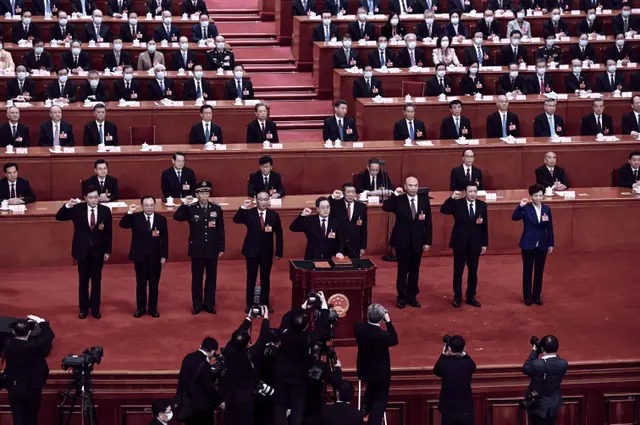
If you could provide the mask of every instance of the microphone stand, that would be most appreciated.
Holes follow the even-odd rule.
[[[387,235],[386,239],[387,249],[386,254],[382,256],[383,261],[393,262],[397,260],[394,254],[393,249],[390,245],[390,214],[387,214],[386,227],[386,233]],[[389,182],[388,176],[384,170],[384,166],[386,163],[383,159],[380,162],[380,172],[382,175],[382,179],[384,186],[384,190],[381,191],[381,197],[382,203],[384,203],[385,197],[385,191],[390,190],[389,186],[388,188]]]

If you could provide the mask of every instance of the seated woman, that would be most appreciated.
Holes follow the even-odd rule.
[[[399,15],[395,14],[390,14],[386,24],[382,28],[382,35],[386,37],[390,42],[393,38],[398,41],[402,40],[406,34],[406,30],[404,26],[399,22]]]
[[[479,74],[479,66],[477,62],[473,62],[469,67],[466,75],[461,78],[459,85],[459,93],[462,95],[474,96],[477,93],[485,94],[487,91],[485,87],[484,78],[483,76]]]
[[[437,39],[436,47],[432,53],[434,65],[442,63],[448,66],[452,64],[456,66],[461,66],[454,49],[450,47],[451,41],[450,36],[444,35]]]

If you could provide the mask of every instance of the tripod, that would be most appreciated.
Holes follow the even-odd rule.
[[[58,421],[58,425],[70,425],[70,424],[78,398],[80,399],[81,417],[81,425],[98,425],[97,417],[93,400],[92,382],[90,373],[92,369],[82,366],[81,368],[73,370],[73,379],[68,390],[58,393],[62,398],[59,408]],[[68,407],[64,406],[69,401]]]

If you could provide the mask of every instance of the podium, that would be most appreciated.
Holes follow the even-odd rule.
[[[376,267],[369,258],[353,259],[352,265],[327,268],[315,268],[314,261],[300,260],[290,260],[290,277],[292,284],[292,306],[302,305],[310,292],[322,291],[327,299],[327,303],[335,309],[339,317],[335,330],[334,345],[339,346],[350,346],[355,345],[355,338],[353,332],[354,324],[366,319],[366,312],[372,298],[372,289],[375,284],[375,277]]]

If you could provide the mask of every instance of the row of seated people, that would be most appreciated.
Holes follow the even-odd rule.
[[[491,93],[520,95],[533,94],[544,94],[552,92],[561,92],[558,81],[554,82],[553,76],[547,72],[547,63],[543,60],[539,60],[536,64],[536,71],[524,75],[516,63],[512,63],[506,73],[496,80],[487,82],[477,63],[472,63],[457,85],[447,73],[446,65],[441,64],[437,65],[435,75],[427,78],[424,92],[427,96],[454,95],[472,96],[478,94],[486,95]],[[612,60],[607,60],[607,68],[592,79],[582,71],[582,62],[578,59],[574,59],[571,64],[571,71],[564,74],[564,92],[568,93],[591,92],[611,93],[617,91],[640,91],[640,72],[635,73],[626,80],[623,74],[618,72],[616,62]],[[375,77],[372,65],[365,65],[363,74],[353,81],[353,98],[373,98],[377,96],[384,96],[384,85],[383,78]],[[492,83],[496,87],[489,87]]]
[[[88,146],[117,146],[121,143],[117,123],[107,120],[107,110],[105,104],[97,103],[93,108],[95,119],[85,124],[83,134],[83,145]],[[53,105],[49,111],[49,119],[40,125],[38,142],[39,146],[76,146],[76,140],[72,123],[63,120],[63,112],[61,106]],[[20,122],[20,110],[14,106],[7,109],[7,122],[0,125],[0,146],[28,147],[32,145],[30,127]],[[262,143],[266,141],[273,143],[279,143],[279,138],[276,123],[268,118],[268,107],[262,103],[257,103],[254,108],[256,118],[247,124],[246,143]],[[192,126],[188,137],[189,143],[204,145],[209,143],[218,144],[224,144],[222,128],[212,121],[213,117],[213,107],[204,104],[200,109],[201,121]]]
[[[5,15],[8,13],[14,16],[20,15],[26,11],[28,11],[37,16],[50,16],[56,14],[61,8],[61,0],[32,0],[28,3],[23,0],[0,1],[0,14]],[[124,15],[132,13],[135,6],[133,0],[106,0],[106,14],[115,18],[120,18]],[[173,11],[173,0],[144,0],[145,12],[154,16],[161,16],[164,11]],[[70,0],[70,8],[72,13],[79,14],[83,16],[91,15],[95,10],[99,10],[98,6],[95,0]],[[196,14],[207,13],[207,7],[204,0],[182,0],[180,3],[180,14],[194,15]]]
[[[192,194],[196,186],[196,173],[190,168],[186,167],[186,154],[179,152],[172,154],[172,166],[161,173],[160,182],[163,198],[171,197],[179,199]],[[281,198],[286,195],[282,176],[273,170],[273,159],[267,155],[259,159],[260,170],[249,175],[247,193],[248,197],[255,197],[259,191],[266,191],[272,198]],[[18,163],[5,163],[3,169],[5,176],[0,182],[0,201],[8,200],[10,204],[26,204],[36,201],[36,195],[27,180],[18,176]],[[462,153],[462,164],[451,169],[450,176],[450,190],[464,190],[468,182],[475,182],[480,190],[485,190],[482,169],[474,165],[475,155],[473,149],[464,149]],[[358,194],[366,190],[372,194],[388,191],[393,185],[386,171],[381,170],[380,160],[372,157],[368,162],[366,169],[355,176],[354,183]],[[567,190],[570,186],[566,171],[557,164],[557,154],[550,150],[544,154],[544,164],[534,170],[536,183],[560,191]],[[120,198],[118,179],[108,174],[108,162],[102,159],[94,161],[94,176],[82,181],[82,185],[91,185],[100,189],[99,194],[102,202],[116,201]],[[640,187],[640,151],[629,152],[627,163],[616,170],[616,183],[619,187],[632,188]]]
[[[195,65],[193,69],[193,76],[185,80],[180,90],[174,80],[167,77],[164,65],[159,64],[154,69],[154,78],[149,79],[146,83],[146,88],[142,91],[142,82],[135,78],[133,67],[125,65],[121,79],[114,80],[109,88],[105,82],[101,81],[98,71],[92,70],[87,73],[87,80],[79,85],[69,79],[70,71],[66,68],[60,68],[57,72],[57,79],[49,83],[44,90],[39,89],[35,81],[29,77],[25,67],[21,65],[17,67],[16,77],[8,81],[6,95],[7,100],[25,101],[29,102],[44,99],[56,100],[65,103],[82,102],[86,100],[97,102],[118,101],[122,99],[129,101],[159,100],[167,98],[173,100],[196,100],[200,98],[207,100],[218,98],[226,100],[234,100],[238,98],[245,100],[254,99],[254,91],[252,83],[248,78],[244,78],[244,71],[242,65],[236,65],[234,69],[234,76],[225,83],[222,95],[213,96],[211,84],[203,77],[204,73],[201,65]]]
[[[580,136],[611,136],[615,134],[629,135],[635,138],[640,137],[640,94],[631,98],[632,111],[623,115],[621,119],[621,127],[615,127],[612,117],[604,113],[604,99],[593,99],[593,113],[587,115],[582,118]],[[486,138],[522,137],[519,115],[509,110],[509,101],[506,95],[499,95],[496,102],[497,110],[486,117]],[[359,136],[355,119],[347,114],[348,110],[346,101],[340,100],[334,103],[334,115],[325,119],[323,127],[323,140],[359,141]],[[462,137],[469,139],[483,137],[473,133],[471,120],[462,114],[463,104],[460,100],[454,100],[449,103],[451,114],[440,122],[439,140],[456,140]],[[533,119],[533,137],[556,137],[577,136],[577,134],[568,134],[562,117],[556,113],[557,100],[549,98],[544,100],[544,111]],[[404,117],[393,124],[393,139],[400,141],[410,140],[415,141],[427,140],[427,132],[425,122],[416,118],[416,105],[406,102],[403,107]]]

